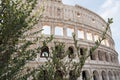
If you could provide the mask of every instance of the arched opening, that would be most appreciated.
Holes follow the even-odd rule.
[[[84,48],[80,48],[80,55],[84,55]]]
[[[106,52],[105,54],[105,58],[108,63],[109,61],[109,56]]]
[[[73,70],[72,69],[69,73],[69,80],[77,80],[77,79]]]
[[[110,71],[108,72],[109,80],[113,80],[113,76],[111,72]]]
[[[111,54],[110,56],[111,58],[111,62],[113,62],[113,58]]]
[[[51,31],[50,26],[46,25],[42,27],[43,31],[42,30],[42,34],[46,34],[50,35]]]
[[[39,56],[44,57],[49,57],[49,48],[47,46],[43,46],[41,49],[41,55]]]
[[[91,50],[90,49],[90,59],[92,60],[96,60],[96,56],[95,51],[93,54]]]
[[[59,36],[63,36],[63,27],[57,26],[55,28],[55,35]]]
[[[72,37],[72,33],[74,32],[74,28],[68,27],[67,30],[67,37]]]
[[[102,76],[102,80],[107,80],[107,76],[105,72],[106,71],[102,71],[101,76]]]
[[[103,55],[102,51],[98,50],[98,57],[100,61],[103,61]]]
[[[82,30],[78,30],[78,38],[83,39],[84,39],[84,31]]]
[[[119,80],[120,78],[120,72],[117,72],[117,75],[118,79],[116,80]]]
[[[69,58],[73,57],[74,51],[74,49],[71,45],[68,49],[69,53],[68,56]]]
[[[117,80],[117,76],[115,72],[114,71],[114,76],[115,80]]]
[[[87,40],[93,41],[92,34],[91,32],[87,32],[86,34],[87,38]]]
[[[96,41],[100,38],[99,37],[96,33],[94,36],[94,40]]]
[[[63,75],[62,71],[58,70],[55,72],[54,79],[55,80],[63,80]]]
[[[120,78],[120,73],[118,71],[117,73],[117,80],[119,80]]]
[[[82,80],[89,80],[90,76],[88,71],[84,70],[86,71],[82,71]]]
[[[100,80],[99,77],[99,75],[97,71],[95,71],[97,70],[93,71],[93,80]]]

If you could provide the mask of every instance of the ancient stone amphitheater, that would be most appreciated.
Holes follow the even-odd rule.
[[[73,31],[76,35],[78,40],[79,40],[80,49],[81,53],[83,48],[87,48],[90,49],[93,45],[94,47],[94,42],[100,37],[106,26],[106,23],[100,16],[93,12],[89,10],[78,5],[72,6],[67,5],[63,4],[61,0],[46,0],[44,6],[45,10],[42,18],[36,29],[45,29],[41,32],[46,36],[50,36],[48,35],[52,34],[55,36],[55,40],[62,41],[60,42],[65,42],[66,48],[66,49],[70,49],[74,54],[74,47],[72,37],[72,36]],[[107,33],[106,38],[102,43],[99,48],[95,51],[95,54],[90,56],[86,62],[86,63],[83,69],[82,75],[80,80],[86,80],[85,76],[86,77],[89,76],[89,75],[94,73],[93,80],[120,80],[120,68],[118,58],[118,53],[116,52],[114,47],[115,47],[113,39],[112,40],[111,30],[109,29]],[[39,55],[38,54],[37,60],[42,62],[46,61],[45,60],[44,54],[45,55],[49,56],[49,49],[51,45],[50,43],[49,46],[43,49]]]

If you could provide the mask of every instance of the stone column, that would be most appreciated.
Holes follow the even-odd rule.
[[[55,26],[53,22],[51,25],[51,34],[55,35]]]
[[[76,39],[78,39],[78,32],[77,25],[75,25],[74,28],[74,32],[76,36]]]
[[[63,35],[65,39],[67,36],[67,30],[66,25],[63,25]]]
[[[87,31],[86,30],[82,30],[84,31],[84,39],[87,40]]]

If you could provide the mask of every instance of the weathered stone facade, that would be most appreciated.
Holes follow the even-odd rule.
[[[73,6],[65,5],[63,4],[61,0],[47,0],[44,5],[45,10],[43,14],[43,16],[40,22],[34,30],[35,31],[43,28],[47,31],[42,33],[46,34],[45,36],[52,34],[55,36],[55,40],[62,41],[60,42],[65,42],[66,48],[67,49],[72,46],[73,48],[73,41],[71,36],[71,32],[75,32],[77,37],[80,48],[85,48],[83,47],[90,49],[90,47],[94,46],[94,42],[100,37],[105,28],[107,24],[106,23],[100,16],[93,12],[89,10],[78,5]],[[80,78],[80,80],[86,80],[84,77],[94,73],[93,80],[120,80],[120,68],[118,60],[118,53],[115,51],[114,46],[114,42],[111,36],[111,30],[109,29],[106,36],[106,40],[103,41],[102,45],[95,51],[95,55],[90,56],[86,62],[86,63],[83,69],[82,75]],[[44,62],[45,60],[45,58],[43,57],[39,57],[43,54],[39,53],[37,59],[40,62]],[[52,43],[50,43],[48,48],[50,48],[51,45],[52,47]],[[39,42],[38,44],[40,44]],[[33,64],[35,64],[34,62]],[[31,65],[32,67],[32,64]]]

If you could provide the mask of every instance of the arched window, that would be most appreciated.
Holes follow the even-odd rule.
[[[83,55],[84,55],[84,48],[80,48],[80,54]]]
[[[99,77],[99,75],[97,71],[95,71],[97,70],[93,71],[93,80],[100,80]]]
[[[82,71],[82,80],[89,80],[90,76],[88,72],[89,71]]]
[[[73,28],[67,28],[67,35],[68,37],[72,37],[72,32],[73,34],[74,30]]]
[[[77,79],[73,70],[72,69],[69,73],[69,80],[77,80]]]
[[[50,30],[50,26],[46,25],[42,27],[43,31],[42,30],[42,34],[46,34],[50,35],[51,31]]]
[[[102,76],[102,80],[107,80],[107,76],[105,72],[106,71],[102,71],[101,76]]]
[[[87,33],[87,40],[93,41],[91,40],[93,40],[92,35],[92,33],[88,32]]]
[[[117,80],[117,76],[115,72],[114,71],[114,76],[115,80]]]
[[[91,50],[90,49],[90,59],[92,60],[96,60],[95,51],[93,54]]]
[[[62,71],[58,70],[55,72],[54,79],[55,80],[63,80],[63,75]]]
[[[41,49],[41,55],[39,56],[44,57],[49,57],[49,48],[47,46],[43,46]]]
[[[99,38],[99,36],[98,35],[94,35],[94,39],[96,42]]]
[[[113,76],[111,72],[110,71],[108,72],[109,80],[113,80]]]
[[[103,55],[102,51],[98,50],[98,57],[100,61],[103,61]]]
[[[113,57],[114,56],[110,55],[111,59],[111,62],[113,62]]]
[[[63,36],[63,28],[59,26],[56,26],[55,29],[55,35],[59,36]]]
[[[78,30],[78,38],[83,39],[84,39],[84,31],[80,30]]]
[[[70,58],[73,57],[74,51],[73,47],[71,45],[68,49],[69,53],[68,57]]]
[[[109,56],[105,51],[105,58],[108,63],[109,61]]]

